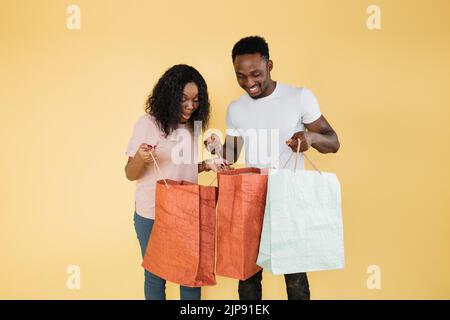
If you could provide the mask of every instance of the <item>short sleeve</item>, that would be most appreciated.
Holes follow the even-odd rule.
[[[152,145],[158,144],[160,137],[160,131],[155,123],[149,115],[144,115],[136,122],[134,126],[132,135],[129,141],[128,146],[126,151],[126,155],[130,157],[134,157],[139,148],[142,143],[146,143]]]
[[[302,123],[307,124],[311,123],[317,120],[322,115],[320,109],[319,104],[313,92],[306,88],[302,88],[301,91],[301,96],[300,101],[301,99],[302,117]]]
[[[226,121],[227,131],[226,129],[226,134],[230,136],[240,136],[240,134],[237,127],[235,126],[234,119],[235,119],[233,110],[232,106],[234,105],[230,104],[227,110]]]

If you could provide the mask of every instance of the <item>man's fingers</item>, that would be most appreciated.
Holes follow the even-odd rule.
[[[291,140],[289,144],[288,144],[291,149],[295,151],[296,151],[298,143],[298,141],[296,140]]]

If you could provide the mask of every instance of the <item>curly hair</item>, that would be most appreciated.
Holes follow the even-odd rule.
[[[267,59],[270,59],[269,52],[268,44],[264,38],[259,36],[251,36],[240,39],[235,45],[232,50],[232,61],[234,62],[236,56],[240,55],[249,54],[259,53],[259,54]]]
[[[210,105],[206,82],[199,72],[194,68],[188,65],[180,64],[170,68],[163,74],[154,87],[146,102],[145,112],[154,117],[160,129],[164,132],[166,137],[174,130],[178,127],[181,115],[181,103],[183,95],[183,91],[186,84],[192,82],[196,84],[198,88],[198,94],[199,106],[191,116],[188,122],[190,128],[194,128],[194,121],[202,121],[202,128],[205,129],[208,123],[210,114]]]

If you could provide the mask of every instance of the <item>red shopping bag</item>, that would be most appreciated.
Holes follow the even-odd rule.
[[[209,187],[184,181],[180,182],[165,179],[167,186],[163,180],[159,180],[156,185],[155,221],[142,265],[145,269],[164,279],[184,286],[197,287],[216,284],[214,268],[215,252],[215,210],[217,195],[217,188],[213,186]]]
[[[219,189],[217,219],[217,264],[216,268],[217,275],[229,277],[241,280],[245,280],[262,269],[256,265],[263,222],[267,189],[267,170],[263,170],[256,168],[245,168],[240,169],[225,171],[218,174],[218,181]]]

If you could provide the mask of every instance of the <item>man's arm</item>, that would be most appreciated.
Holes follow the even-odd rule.
[[[226,160],[230,165],[238,161],[238,159],[243,146],[244,141],[242,137],[238,136],[234,136],[226,135],[225,141],[223,146],[221,149],[220,147],[220,141],[217,135],[213,135],[204,141],[205,147],[210,150],[211,154],[216,154],[217,151],[218,156]],[[218,148],[213,147],[216,145]],[[216,150],[217,148],[222,150]]]
[[[227,161],[230,165],[236,162],[237,162],[238,159],[240,155],[244,142],[243,138],[240,136],[234,136],[226,135],[225,141],[223,147],[223,153],[222,157],[227,160]]]
[[[304,125],[309,131],[301,131],[294,134],[287,142],[293,151],[297,153],[298,139],[302,140],[301,141],[300,152],[303,152],[309,149],[311,146],[317,150],[322,153],[335,153],[340,149],[340,144],[336,133],[325,118],[326,117],[322,116],[314,122]]]

